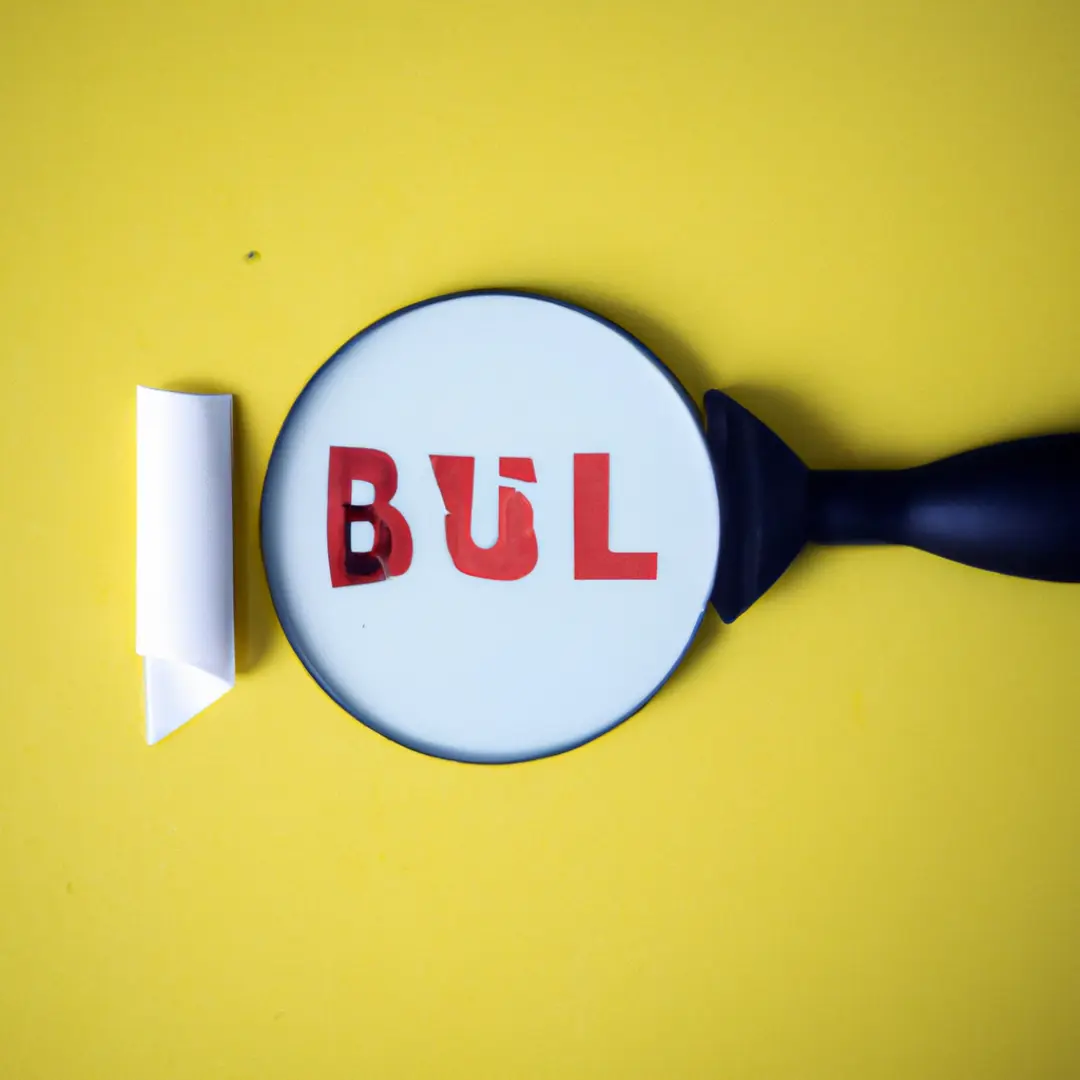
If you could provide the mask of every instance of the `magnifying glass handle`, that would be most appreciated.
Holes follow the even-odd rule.
[[[809,473],[808,539],[823,544],[902,543],[967,565],[1004,574],[1050,581],[1080,582],[1080,434],[1061,434],[1029,438],[987,446],[914,468],[891,471],[813,471]]]
[[[824,544],[896,544],[912,546],[974,567],[1005,574],[1050,581],[1080,582],[1080,433],[1039,436],[987,446],[907,470],[811,471],[774,432],[725,393],[710,390],[706,395],[707,438],[717,478],[721,513],[721,543],[712,601],[724,622],[732,622],[776,581],[808,540]]]

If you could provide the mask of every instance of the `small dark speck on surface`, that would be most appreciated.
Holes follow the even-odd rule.
[[[247,262],[255,262],[261,260],[261,253],[257,250],[249,250],[244,257]]]
[[[66,885],[66,892],[69,896],[74,894],[74,887],[73,882],[69,881]]]
[[[285,1011],[279,1011],[274,1013],[273,1020],[277,1021],[281,1020],[285,1015]]]

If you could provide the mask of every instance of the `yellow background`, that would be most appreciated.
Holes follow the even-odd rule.
[[[555,760],[498,769],[447,764],[394,746],[348,718],[306,676],[273,619],[257,553],[257,497],[276,428],[307,377],[345,338],[387,311],[437,292],[488,284],[549,289],[621,321],[667,360],[696,396],[711,384],[732,388],[816,465],[911,463],[988,439],[1080,425],[1080,7],[1061,1],[887,3],[717,0],[475,2],[3,2],[0,35],[1,524],[0,533],[0,1073],[5,1079],[336,1078],[1061,1078],[1080,1075],[1080,593],[1074,588],[996,578],[904,550],[814,551],[732,629],[710,617],[686,666],[647,709],[610,736]],[[139,662],[133,651],[135,383],[230,390],[238,395],[238,613],[241,674],[235,692],[157,748],[143,745]]]

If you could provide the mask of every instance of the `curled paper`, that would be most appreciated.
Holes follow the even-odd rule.
[[[155,744],[224,695],[235,683],[232,514],[232,396],[177,393],[139,386],[137,390],[137,572],[136,650],[144,659],[147,744]]]

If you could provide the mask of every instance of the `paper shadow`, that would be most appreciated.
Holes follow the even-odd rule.
[[[262,563],[258,529],[259,511],[259,485],[251,457],[251,442],[244,407],[239,397],[233,394],[233,488],[234,596],[236,664],[238,674],[249,672],[256,666],[268,647],[275,618]],[[233,393],[228,387],[201,379],[168,382],[162,388],[170,391],[197,394],[220,394]]]

